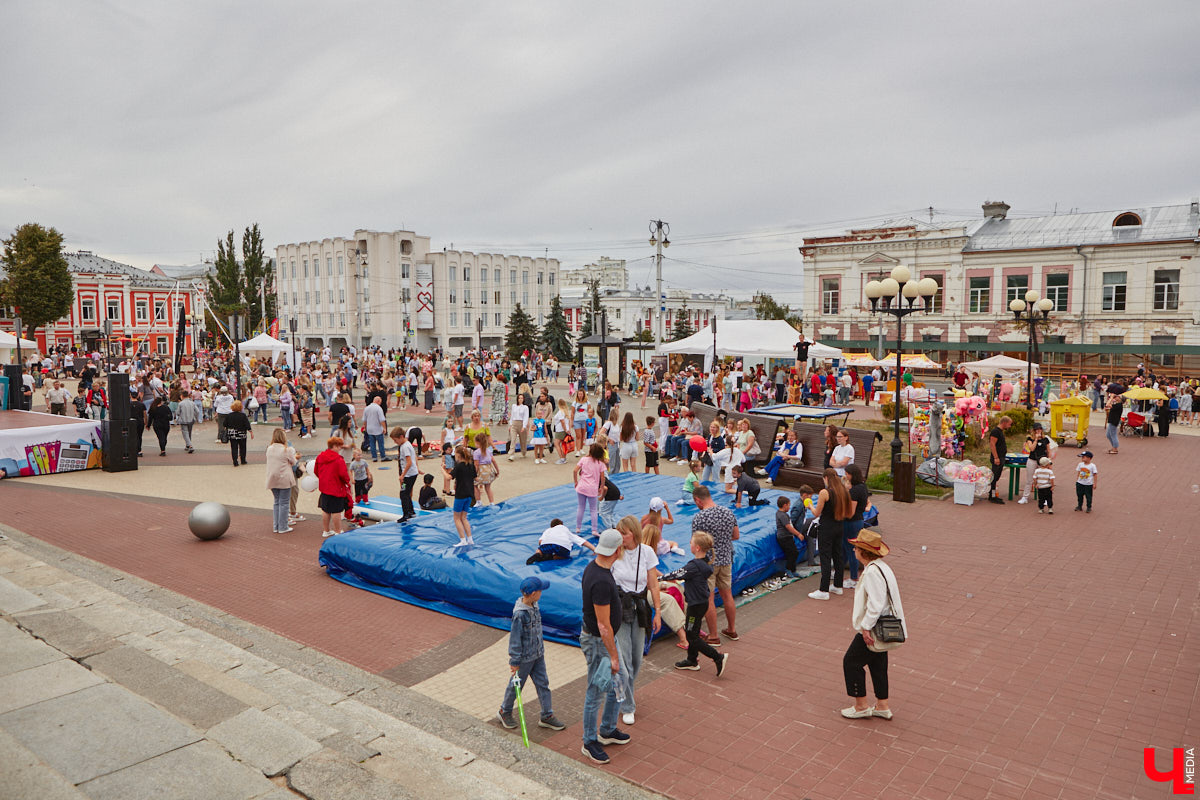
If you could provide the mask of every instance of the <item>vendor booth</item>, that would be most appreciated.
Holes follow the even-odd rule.
[[[1004,380],[1019,380],[1026,377],[1030,365],[1027,361],[1002,355],[998,355],[978,361],[961,363],[959,366],[969,374],[976,374],[986,380],[991,380],[998,376]],[[1034,363],[1032,367],[1033,376],[1037,376],[1039,371],[1038,364]]]
[[[623,373],[625,350],[625,344],[621,337],[602,333],[580,339],[578,343],[578,363],[586,367],[588,389],[603,388],[603,384],[598,382],[602,367],[602,380],[607,380],[619,385]]]
[[[274,338],[267,334],[263,333],[239,344],[238,348],[242,357],[256,356],[260,359],[269,359],[272,366],[278,366],[284,364],[295,370],[295,353],[292,345]]]
[[[705,328],[692,335],[681,340],[664,344],[661,348],[663,353],[706,354],[715,349],[716,356],[736,356],[758,361],[770,358],[795,358],[795,348],[799,335],[795,328],[783,320],[720,320],[717,326],[714,344],[714,334],[712,328]],[[818,342],[811,342],[808,357],[810,363],[842,358],[841,349]]]
[[[0,331],[0,364],[15,364],[17,360],[16,352],[18,345],[18,338],[8,332]],[[39,347],[37,343],[21,337],[19,343],[23,361],[38,351]]]

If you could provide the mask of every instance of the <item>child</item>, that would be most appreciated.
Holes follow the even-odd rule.
[[[750,507],[762,505],[766,505],[769,501],[757,499],[761,489],[757,480],[744,471],[743,467],[739,464],[732,467],[732,473],[734,478],[735,496],[734,508],[740,508],[743,492],[747,495],[748,503]]]
[[[588,404],[587,409],[587,416],[585,420],[585,437],[584,444],[589,447],[595,443],[599,423],[594,406]]]
[[[799,488],[800,502],[791,509],[789,516],[793,526],[796,530],[800,531],[806,544],[805,566],[812,567],[817,566],[816,550],[817,546],[817,539],[814,534],[817,521],[814,513],[813,488],[807,485],[803,485]]]
[[[448,480],[452,480],[454,484],[453,520],[460,540],[453,546],[457,549],[474,544],[470,524],[467,517],[467,513],[474,499],[476,474],[471,450],[465,446],[460,445],[453,450],[454,464],[451,470],[443,470]]]
[[[647,475],[652,468],[656,475],[660,474],[658,463],[658,444],[656,435],[653,426],[656,418],[647,416],[646,419],[646,426],[642,432],[642,437],[644,446],[645,462],[645,467],[644,471]]]
[[[455,457],[454,452],[458,438],[455,427],[455,418],[448,415],[443,425],[441,446],[443,459],[444,473],[453,470]],[[450,479],[448,473],[443,482],[443,494],[449,494],[453,492]]]
[[[522,596],[514,605],[509,645],[509,660],[511,672],[523,687],[527,678],[532,678],[542,708],[538,726],[557,731],[565,730],[565,725],[554,716],[551,705],[551,692],[546,667],[541,615],[537,603],[542,591],[550,586],[549,582],[540,577],[530,576],[522,581],[520,589]],[[509,730],[518,726],[513,716],[513,705],[516,699],[516,689],[511,678],[507,684],[498,717],[502,725]]]
[[[664,576],[664,580],[683,580],[686,609],[686,636],[688,643],[687,659],[675,663],[675,669],[695,671],[699,669],[697,656],[700,652],[714,661],[718,677],[723,675],[728,663],[729,653],[718,653],[715,648],[700,639],[699,630],[709,607],[711,591],[707,580],[713,572],[712,566],[705,560],[714,543],[711,535],[701,530],[692,535],[690,548],[694,558],[683,567]]]
[[[531,442],[534,448],[535,458],[534,464],[545,464],[544,452],[546,446],[549,442],[547,435],[547,423],[544,410],[538,409],[532,424],[532,435]]]
[[[567,463],[568,447],[567,438],[570,432],[569,406],[565,399],[560,398],[557,402],[558,409],[553,417],[552,424],[554,440],[556,446],[560,453],[560,457],[555,463],[560,465]]]
[[[1051,468],[1052,462],[1049,457],[1042,457],[1039,461],[1039,468],[1034,471],[1034,483],[1037,491],[1038,513],[1043,513],[1043,507],[1047,508],[1049,514],[1053,514],[1053,498],[1054,474]]]
[[[486,493],[490,505],[495,503],[491,485],[494,480],[500,476],[499,467],[495,459],[490,436],[485,432],[479,432],[475,437],[476,448],[473,453],[476,471],[475,486],[475,499],[477,503],[481,499],[482,493]]]
[[[656,554],[660,556],[672,553],[679,555],[685,555],[685,551],[676,542],[669,540],[662,536],[662,530],[659,526],[647,520],[658,515],[651,513],[643,517],[642,542],[655,550]]]
[[[685,478],[682,490],[682,496],[675,504],[679,506],[694,505],[693,493],[699,482],[699,478],[697,474],[700,468],[699,460],[693,459],[688,462],[689,472]]]
[[[425,473],[423,477],[423,486],[419,494],[418,503],[421,508],[427,510],[438,510],[446,508],[446,503],[438,495],[437,491],[433,486],[433,475],[429,473]]]
[[[785,496],[780,496],[777,500],[776,525],[776,537],[785,555],[785,574],[791,578],[798,578],[796,568],[799,555],[796,540],[804,541],[805,537],[793,524],[789,514],[790,500]]]
[[[595,552],[595,547],[583,538],[571,532],[565,525],[561,519],[556,518],[551,520],[550,527],[541,534],[537,551],[527,559],[526,564],[529,565],[548,560],[564,560],[571,558],[571,549],[573,545],[577,544]]]
[[[660,579],[659,585],[660,589],[659,613],[662,624],[675,632],[678,638],[677,648],[688,650],[688,643],[686,633],[685,600],[682,590],[682,585],[677,581],[664,581]],[[643,530],[643,542],[650,544],[649,537],[652,526],[645,526]],[[701,639],[705,635],[701,632]]]
[[[353,458],[349,465],[349,471],[354,482],[354,503],[369,503],[369,490],[373,480],[367,463],[363,457],[361,449],[355,448],[353,452]]]
[[[618,519],[616,513],[617,501],[624,499],[619,487],[605,473],[603,492],[598,505],[598,514],[605,528],[615,528]]]
[[[1092,463],[1093,455],[1091,451],[1084,451],[1081,455],[1081,461],[1077,464],[1076,471],[1077,478],[1076,487],[1077,504],[1074,511],[1082,511],[1085,499],[1087,504],[1086,513],[1091,513],[1092,507],[1093,491],[1097,483],[1098,467]]]

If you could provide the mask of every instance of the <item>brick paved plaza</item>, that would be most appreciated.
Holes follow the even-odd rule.
[[[1193,714],[1200,671],[1196,524],[1200,506],[1200,440],[1185,433],[1165,439],[1124,440],[1120,456],[1098,455],[1100,481],[1093,514],[1073,513],[1070,473],[1077,451],[1060,449],[1057,515],[1039,517],[1033,505],[960,505],[926,498],[910,506],[875,497],[904,598],[911,641],[890,656],[894,720],[845,721],[841,656],[850,640],[851,593],[823,604],[806,598],[814,578],[757,597],[739,610],[740,641],[722,645],[732,656],[728,674],[718,682],[709,671],[678,673],[670,667],[679,655],[670,637],[654,644],[638,684],[639,708],[631,746],[612,749],[608,772],[669,797],[732,796],[743,798],[1150,798],[1170,796],[1170,788],[1142,775],[1143,747],[1160,747],[1159,768],[1167,768],[1164,748],[1196,746],[1200,729]],[[200,432],[201,452],[188,457],[174,444],[167,458],[145,457],[138,473],[65,475],[0,482],[0,522],[30,536],[164,587],[413,690],[430,719],[453,709],[484,720],[494,716],[506,674],[504,633],[352,588],[326,577],[315,561],[321,542],[314,495],[301,498],[308,520],[286,537],[270,533],[270,496],[262,487],[263,434],[250,444],[251,467],[233,471],[207,425]],[[584,667],[577,649],[552,645],[549,661],[557,714],[570,726],[560,734],[534,729],[537,743],[578,760]],[[199,499],[224,500],[234,516],[230,532],[216,543],[200,543],[186,531],[185,515]],[[570,480],[569,467],[505,463],[497,499]],[[395,470],[378,472],[375,494],[394,493]],[[298,444],[310,455],[321,447],[313,440]]]

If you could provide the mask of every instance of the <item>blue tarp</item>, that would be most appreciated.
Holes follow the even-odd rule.
[[[424,516],[406,524],[381,523],[325,539],[318,558],[330,576],[345,583],[409,603],[508,631],[513,605],[523,578],[539,574],[551,583],[539,602],[547,639],[576,645],[581,626],[581,575],[592,553],[577,547],[571,560],[525,564],[551,519],[558,516],[573,530],[577,503],[574,488],[569,484],[527,494],[493,505],[473,509],[469,514],[476,546],[453,549],[458,540],[450,511]],[[781,571],[783,554],[775,538],[775,500],[782,492],[765,487],[760,498],[769,500],[769,505],[735,510],[741,537],[735,544],[733,587],[735,593]],[[659,495],[671,504],[676,523],[666,526],[663,535],[687,548],[695,506],[675,507],[681,487],[680,478],[636,473],[619,473],[611,477],[625,496],[616,509],[619,516],[645,514],[651,498]],[[664,572],[680,567],[692,556],[667,555],[661,558],[660,570]],[[731,508],[733,498],[716,485],[708,484],[717,503]],[[590,520],[585,517],[586,534],[590,532]],[[798,495],[787,493],[797,503]]]

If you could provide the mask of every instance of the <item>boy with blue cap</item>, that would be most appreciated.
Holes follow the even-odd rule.
[[[542,622],[537,602],[543,590],[549,587],[549,582],[541,577],[531,576],[523,580],[520,587],[522,597],[515,602],[509,642],[509,658],[511,674],[517,676],[520,687],[524,687],[526,679],[532,677],[541,708],[539,726],[557,731],[563,730],[566,726],[553,715],[550,688],[546,666]],[[513,715],[513,705],[516,699],[516,690],[510,676],[498,715],[499,720],[504,727],[510,729],[518,727]]]

